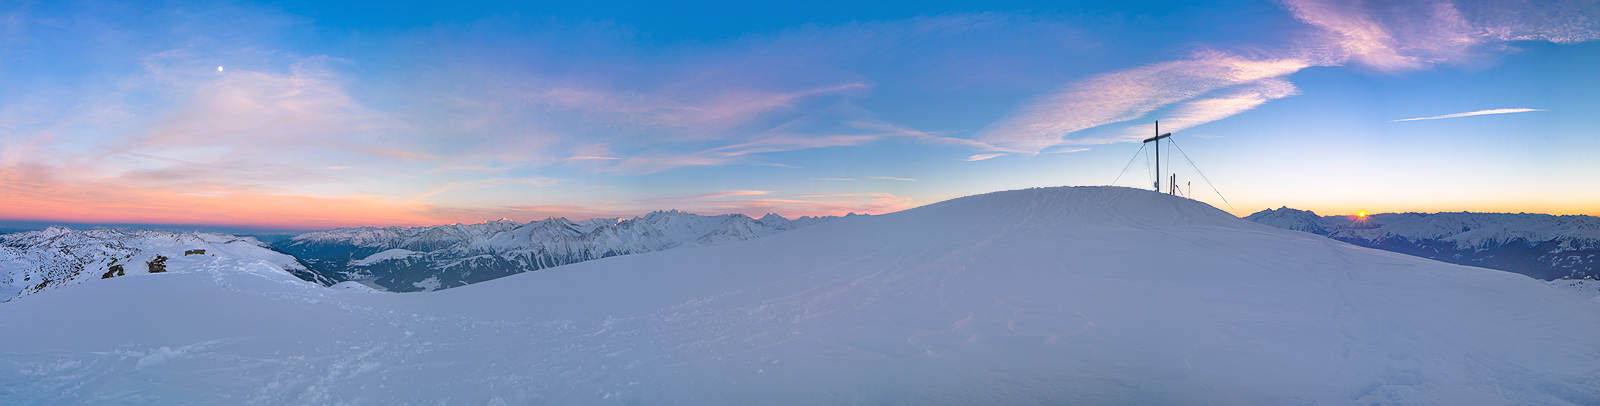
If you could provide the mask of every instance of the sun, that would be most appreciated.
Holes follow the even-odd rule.
[[[1359,218],[1363,218],[1363,219],[1367,216],[1365,212],[1363,211],[1359,212],[1358,211],[1357,217]]]

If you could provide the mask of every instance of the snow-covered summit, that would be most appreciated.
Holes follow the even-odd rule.
[[[315,278],[295,258],[272,250],[255,238],[203,232],[175,232],[102,228],[80,230],[59,226],[52,226],[45,229],[0,235],[0,301],[91,281],[129,275],[186,271],[190,261],[178,259],[195,255],[246,260],[262,261],[298,277]]]

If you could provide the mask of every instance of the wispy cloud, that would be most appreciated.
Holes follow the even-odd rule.
[[[1427,2],[1354,2],[1319,0],[1284,0],[1284,5],[1295,18],[1322,30],[1323,35],[1311,47],[1326,64],[1341,64],[1349,60],[1384,71],[1395,71],[1426,68],[1438,64],[1461,63],[1489,52],[1499,52],[1503,47],[1483,47],[1488,44],[1527,40],[1572,43],[1600,39],[1600,10],[1591,3],[1582,1],[1520,2],[1439,1]]]
[[[1530,112],[1548,111],[1544,109],[1516,108],[1506,108],[1502,109],[1493,109],[1451,114],[1437,116],[1413,118],[1393,120],[1391,122],[1444,119],[1484,115],[1504,114]]]
[[[1162,133],[1180,131],[1242,113],[1270,101],[1299,94],[1298,89],[1288,81],[1280,78],[1268,78],[1216,92],[1209,96],[1178,103],[1171,111],[1163,116],[1160,121]],[[1134,125],[1125,130],[1124,138],[1130,140],[1141,139],[1155,135],[1154,123]]]
[[[432,196],[452,191],[459,191],[516,185],[536,187],[544,187],[556,184],[559,180],[541,177],[534,178],[484,178],[450,183],[421,194],[412,196],[411,200],[420,200]]]
[[[871,176],[865,178],[872,179],[890,180],[897,181],[916,181],[916,179],[908,178],[897,177],[885,176]]]
[[[1066,136],[1075,132],[1112,123],[1136,119],[1167,105],[1193,99],[1215,90],[1272,80],[1311,66],[1310,60],[1295,58],[1249,57],[1214,51],[1201,51],[1186,59],[1159,63],[1101,75],[1072,84],[1058,92],[1040,97],[1020,112],[989,126],[980,132],[978,140],[1034,153],[1056,145],[1109,143],[1138,140],[1136,134],[1101,140],[1067,140]]]
[[[1600,9],[1580,2],[1516,3],[1438,1],[1421,3],[1357,2],[1313,0],[1283,0],[1284,9],[1311,28],[1308,36],[1283,49],[1255,49],[1247,53],[1205,49],[1181,59],[1145,65],[1075,81],[1054,92],[1038,96],[1020,110],[982,129],[976,140],[1034,154],[1054,146],[1099,144],[1138,141],[1150,133],[1148,125],[1134,126],[1116,135],[1078,136],[1079,131],[1142,118],[1162,121],[1163,132],[1189,128],[1236,115],[1265,103],[1300,93],[1289,81],[1289,76],[1311,66],[1341,66],[1352,63],[1388,72],[1422,69],[1442,64],[1463,63],[1507,49],[1496,45],[1521,39],[1569,43],[1600,39]],[[1170,113],[1155,114],[1158,110],[1174,106]]]
[[[30,132],[11,132],[6,135],[7,148],[0,152],[0,164],[9,167],[33,162],[58,167],[53,176],[64,182],[92,182],[113,181],[132,186],[230,187],[262,193],[303,193],[320,188],[347,188],[349,183],[360,181],[360,171],[342,171],[338,176],[314,168],[361,168],[384,170],[415,162],[438,161],[439,156],[379,145],[406,140],[406,123],[396,117],[359,105],[343,90],[343,79],[333,69],[342,61],[326,57],[288,58],[288,72],[276,73],[239,69],[217,72],[200,57],[183,50],[160,52],[143,58],[144,69],[121,81],[116,86],[82,101],[86,106]],[[167,99],[171,104],[142,103],[149,98]]]
[[[549,108],[582,112],[592,124],[616,124],[621,123],[648,128],[668,128],[678,130],[673,136],[686,140],[718,139],[739,136],[739,129],[775,110],[791,109],[806,98],[837,95],[871,89],[867,83],[855,82],[782,92],[734,88],[716,90],[712,92],[694,91],[655,93],[577,89],[564,87],[525,93],[525,101]]]
[[[935,133],[925,132],[876,121],[858,120],[844,122],[842,127],[833,130],[844,134],[806,134],[806,126],[817,121],[813,118],[802,118],[785,123],[740,143],[703,150],[671,155],[645,155],[626,158],[616,165],[604,168],[603,171],[638,174],[651,173],[687,166],[714,166],[740,164],[796,168],[790,165],[760,161],[759,156],[766,153],[849,146],[858,146],[886,140],[897,140],[910,143],[940,145],[953,145],[993,151],[1020,152],[980,142],[950,137]]]
[[[989,153],[985,154],[978,154],[967,157],[964,161],[978,161],[985,160],[1005,155],[1004,153]]]
[[[766,153],[849,146],[858,146],[880,141],[891,140],[918,144],[959,146],[988,151],[1019,153],[1026,151],[1003,147],[979,141],[957,138],[938,133],[922,131],[874,120],[850,120],[842,123],[842,127],[834,130],[846,134],[807,133],[805,127],[816,122],[815,117],[805,117],[777,126],[762,134],[749,137],[747,141],[706,150],[670,155],[646,155],[627,158],[617,165],[605,168],[605,171],[637,174],[658,172],[686,166],[715,166],[739,164],[796,168],[789,165],[761,161],[756,158]]]
[[[681,197],[667,198],[667,200],[689,200],[710,199],[726,197],[741,196],[750,196],[765,195],[770,193],[769,191],[749,190],[741,190],[737,191],[729,191]]]
[[[874,196],[881,195],[874,193],[849,193],[845,194],[824,194],[802,195],[795,197],[804,198],[817,198],[840,197]]]
[[[1424,62],[1421,57],[1414,55],[1402,55],[1400,40],[1372,14],[1362,9],[1362,3],[1307,0],[1289,0],[1284,3],[1286,8],[1298,19],[1306,23],[1323,29],[1327,34],[1324,40],[1332,44],[1335,51],[1342,54],[1330,56],[1339,59],[1352,58],[1367,65],[1386,70],[1411,69],[1421,67]],[[1466,45],[1463,41],[1465,37],[1441,33],[1453,40],[1446,43],[1427,43],[1419,44],[1429,47],[1427,51],[1440,52],[1457,52]],[[1448,23],[1458,22],[1459,15],[1424,15],[1428,23],[1446,23],[1442,21],[1433,21],[1433,17],[1455,18]]]

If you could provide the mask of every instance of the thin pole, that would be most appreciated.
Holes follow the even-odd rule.
[[[1141,155],[1144,150],[1145,146],[1142,145],[1140,150],[1131,158],[1129,163],[1125,167],[1118,175],[1110,185],[1114,186],[1120,180],[1120,176],[1122,176],[1131,165],[1131,163],[1135,160]]]
[[[1203,173],[1194,163],[1181,148],[1181,146],[1177,146],[1174,141],[1174,145],[1191,165],[1207,184],[1211,186],[1221,199],[1230,207],[1230,211],[1236,216],[1238,216],[1237,212],[1220,192],[1215,186]]]

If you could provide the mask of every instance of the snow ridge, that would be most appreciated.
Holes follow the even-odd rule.
[[[318,279],[292,256],[272,251],[267,245],[254,238],[204,232],[176,232],[103,228],[79,230],[61,226],[52,226],[42,230],[4,234],[0,234],[0,301],[8,301],[15,298],[96,280],[129,275],[187,271],[183,265],[189,263],[177,259],[196,255],[223,258],[262,261],[302,278]]]

